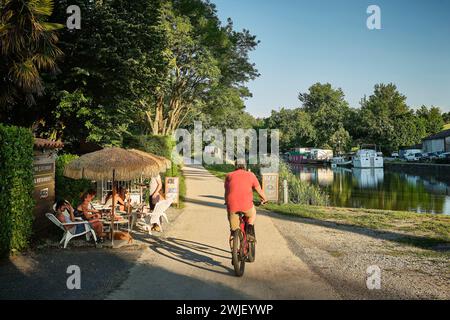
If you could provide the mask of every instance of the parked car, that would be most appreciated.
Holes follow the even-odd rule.
[[[444,153],[440,153],[438,156],[439,159],[446,159],[450,154],[450,152],[442,152]]]
[[[428,153],[428,159],[431,161],[435,160],[439,158],[439,154],[436,152],[430,152],[432,153]]]
[[[407,153],[409,154],[405,154],[405,156],[404,156],[406,160],[406,161],[411,162],[415,162],[420,160],[420,157],[423,155],[420,153]]]
[[[399,159],[399,153],[398,152],[394,152],[391,154],[391,158],[397,159],[398,157]]]

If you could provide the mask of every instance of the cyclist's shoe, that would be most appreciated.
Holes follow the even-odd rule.
[[[256,239],[254,225],[248,224],[247,226],[246,235],[247,233],[247,238],[249,242],[256,242]]]

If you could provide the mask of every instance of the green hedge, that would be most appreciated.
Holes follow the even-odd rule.
[[[56,161],[55,176],[55,184],[56,198],[61,199],[68,200],[74,206],[78,205],[78,202],[82,193],[89,189],[91,186],[91,181],[83,179],[77,180],[68,178],[63,175],[65,165],[69,163],[75,159],[79,157],[71,154],[64,154],[57,157]]]
[[[33,195],[34,186],[33,175],[33,137],[30,130],[23,128],[7,126],[0,124],[0,255],[7,255],[11,252],[25,249],[28,245],[32,233],[33,213],[34,204]]]
[[[171,156],[172,150],[175,145],[175,141],[169,136],[147,135],[140,135],[138,136],[129,136],[124,138],[124,146],[127,148],[133,148],[148,152],[165,157],[170,160]]]

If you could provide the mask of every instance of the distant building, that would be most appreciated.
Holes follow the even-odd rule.
[[[450,152],[450,129],[448,129],[435,134],[423,139],[423,151],[426,152]]]

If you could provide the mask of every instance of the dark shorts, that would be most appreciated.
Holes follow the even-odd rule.
[[[160,195],[158,194],[156,198],[152,198],[150,195],[150,210],[152,210],[153,211],[156,205],[160,200]]]

